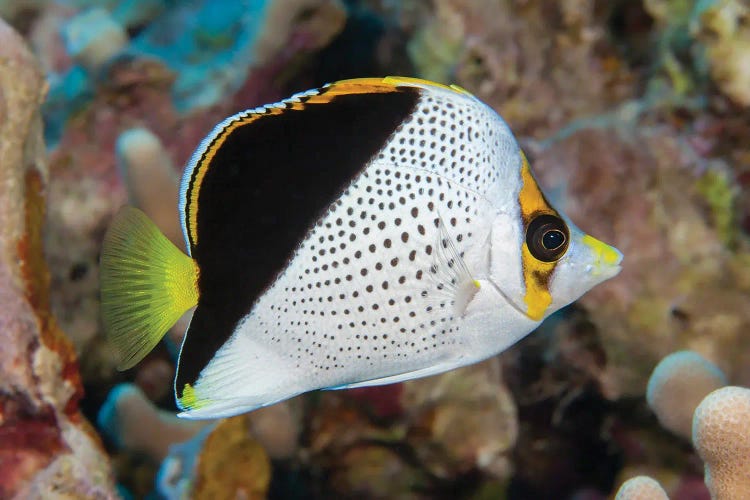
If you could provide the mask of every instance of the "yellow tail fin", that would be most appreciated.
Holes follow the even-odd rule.
[[[100,265],[101,310],[105,331],[118,356],[118,369],[124,370],[133,366],[149,353],[185,311],[197,304],[198,298],[197,278],[198,270],[194,260],[183,253],[170,242],[144,213],[134,207],[124,207],[115,217],[104,239]]]

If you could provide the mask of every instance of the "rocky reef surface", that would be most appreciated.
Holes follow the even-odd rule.
[[[671,498],[729,498],[714,484],[705,485],[703,463],[732,463],[728,475],[750,472],[704,447],[694,451],[688,430],[695,404],[706,397],[704,384],[663,385],[662,406],[646,404],[646,388],[654,367],[669,353],[689,349],[720,370],[733,406],[743,409],[750,380],[750,135],[750,8],[741,0],[618,0],[607,2],[592,0],[251,0],[236,2],[137,0],[38,0],[31,2],[0,2],[0,13],[22,36],[0,29],[0,173],[0,496],[102,498],[115,495],[115,481],[122,496],[221,498],[353,497],[372,498],[608,498],[628,478],[651,476],[628,484],[621,492],[662,489]],[[126,202],[142,207],[174,241],[181,238],[175,211],[179,172],[202,137],[223,117],[336,79],[401,73],[460,85],[495,107],[516,133],[544,190],[582,229],[616,245],[626,255],[623,272],[554,317],[508,352],[485,363],[436,377],[391,386],[307,395],[251,414],[206,425],[188,425],[175,417],[171,387],[176,353],[186,318],[151,355],[130,371],[119,373],[103,337],[98,312],[98,253],[111,216]],[[682,399],[692,402],[673,427],[660,408]],[[106,451],[87,420],[98,423]]]
[[[58,325],[50,310],[50,279],[43,249],[43,225],[47,208],[46,196],[49,174],[39,106],[44,98],[47,86],[41,69],[23,39],[0,19],[0,201],[0,357],[0,498],[44,498],[54,494],[58,498],[107,498],[114,494],[114,483],[107,457],[97,434],[80,412],[78,404],[83,392],[73,345]]]

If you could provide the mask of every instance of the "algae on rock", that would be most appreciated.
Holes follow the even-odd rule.
[[[70,342],[58,327],[49,309],[49,276],[42,249],[47,170],[39,107],[46,91],[46,83],[36,61],[19,35],[0,19],[0,174],[0,318],[0,468],[2,475],[0,498],[42,498],[55,492],[59,498],[101,498],[114,496],[109,462],[98,438],[77,408],[82,392],[75,353]]]

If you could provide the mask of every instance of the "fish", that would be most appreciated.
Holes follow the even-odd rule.
[[[405,76],[343,80],[228,117],[214,128],[195,150],[182,175],[178,211],[186,249],[180,250],[137,208],[125,206],[116,214],[104,238],[100,263],[101,311],[104,329],[122,369],[129,369],[147,355],[186,311],[194,308],[178,354],[174,390],[180,417],[199,419],[226,417],[244,413],[314,390],[333,390],[390,384],[430,376],[484,360],[505,350],[536,328],[547,317],[621,270],[622,253],[578,229],[568,217],[550,204],[534,178],[528,161],[506,123],[493,109],[464,89]]]

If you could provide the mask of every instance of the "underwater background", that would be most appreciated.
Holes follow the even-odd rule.
[[[750,4],[741,0],[4,0],[0,6],[0,498],[332,498],[611,499],[627,479],[648,475],[625,485],[616,498],[750,499],[750,160]],[[515,133],[547,195],[582,228],[624,252],[623,272],[551,318],[513,348],[485,362],[441,375],[389,386],[309,394],[241,416],[210,422],[177,419],[172,388],[177,350],[186,325],[178,323],[158,348],[134,368],[121,373],[103,335],[99,314],[98,261],[103,234],[116,211],[126,202],[142,208],[176,244],[183,245],[176,209],[180,173],[199,141],[224,117],[337,79],[400,74],[461,85],[497,110]]]

